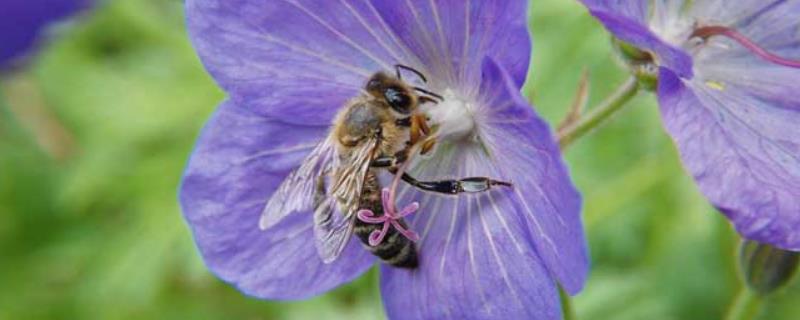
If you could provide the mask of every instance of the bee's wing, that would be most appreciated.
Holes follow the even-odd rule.
[[[363,184],[378,143],[375,137],[361,143],[349,154],[347,159],[343,159],[333,168],[334,172],[331,176],[331,186],[326,193],[326,197],[319,202],[314,215],[314,231],[318,253],[325,263],[333,262],[341,254],[351,237],[353,231]]]
[[[336,148],[332,136],[328,138],[315,147],[309,155],[305,158],[300,167],[291,173],[282,183],[266,204],[262,212],[259,223],[259,227],[264,230],[274,226],[290,213],[300,211],[312,209],[315,199],[315,192],[318,179],[331,170],[336,163]]]

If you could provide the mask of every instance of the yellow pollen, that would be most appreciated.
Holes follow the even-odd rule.
[[[723,83],[716,81],[709,80],[705,82],[706,85],[711,88],[720,91],[725,91],[725,86]]]

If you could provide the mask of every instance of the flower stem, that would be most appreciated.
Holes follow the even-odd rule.
[[[729,306],[726,318],[726,320],[750,320],[755,318],[759,313],[762,301],[762,298],[747,288],[747,286],[743,285],[733,303]]]
[[[576,320],[577,318],[573,303],[572,304],[571,296],[568,294],[559,286],[559,293],[561,300],[563,320]]]
[[[630,77],[610,96],[604,100],[601,104],[591,109],[588,114],[582,116],[580,120],[565,128],[558,136],[558,141],[561,148],[563,150],[575,141],[588,133],[622,108],[628,101],[635,96],[639,88],[639,81],[634,77]]]

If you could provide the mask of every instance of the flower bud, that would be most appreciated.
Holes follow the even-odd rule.
[[[788,284],[798,269],[798,265],[800,262],[800,253],[779,249],[770,245],[749,240],[742,241],[740,252],[740,263],[741,269],[745,282],[751,290],[760,295],[767,295]]]
[[[639,81],[642,88],[652,91],[657,87],[658,73],[658,68],[652,53],[640,49],[613,36],[612,41],[612,45],[618,57]]]

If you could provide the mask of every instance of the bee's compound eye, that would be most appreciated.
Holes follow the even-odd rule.
[[[389,105],[396,111],[402,114],[410,114],[411,98],[406,94],[395,88],[389,88],[385,91],[384,95]]]

